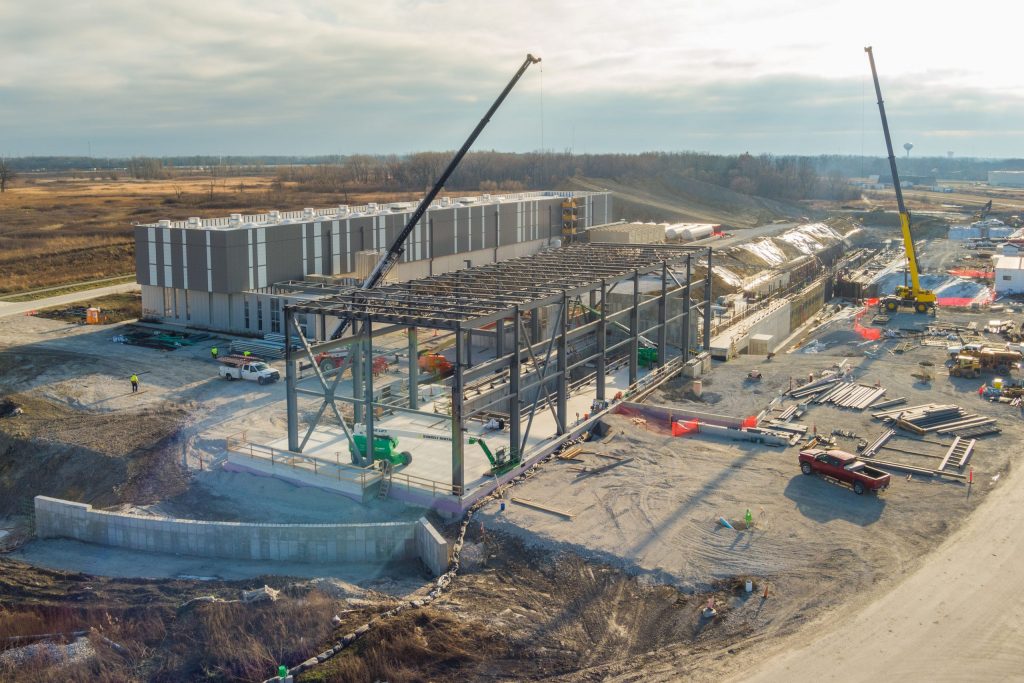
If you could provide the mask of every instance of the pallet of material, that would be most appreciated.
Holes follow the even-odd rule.
[[[995,419],[967,412],[957,405],[927,404],[874,413],[872,417],[889,422],[893,422],[900,428],[922,435],[932,431],[942,434],[960,434],[960,431],[977,427],[990,427],[996,424]]]
[[[791,398],[798,399],[813,395],[826,390],[833,384],[839,381],[840,377],[836,376],[821,379],[801,386],[787,392]]]
[[[795,415],[797,411],[797,406],[793,405],[788,407],[780,413],[777,419],[778,422],[787,422],[792,419]]]

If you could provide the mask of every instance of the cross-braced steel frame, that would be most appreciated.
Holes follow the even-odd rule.
[[[417,328],[454,332],[455,353],[451,378],[452,492],[460,496],[464,485],[464,436],[466,420],[487,416],[505,416],[513,455],[524,453],[537,410],[551,409],[558,435],[568,432],[567,403],[574,375],[587,374],[596,384],[596,400],[605,401],[605,382],[609,361],[622,358],[627,364],[630,386],[639,378],[639,348],[656,347],[659,366],[669,362],[669,346],[678,346],[677,362],[686,362],[693,347],[707,349],[710,345],[712,249],[708,247],[590,243],[576,244],[534,255],[368,290],[320,283],[280,283],[283,291],[323,294],[321,298],[284,307],[289,450],[301,453],[325,412],[331,410],[348,438],[355,465],[372,465],[371,439],[360,452],[336,401],[351,402],[355,421],[365,424],[365,434],[374,434],[375,408],[420,413],[417,388],[419,381]],[[408,407],[374,401],[373,338],[404,329],[408,332]],[[296,318],[296,313],[314,317],[323,332],[326,318],[352,318],[351,335],[331,342],[310,340]],[[495,335],[495,357],[473,365],[470,351],[473,334]],[[481,379],[499,387],[492,400],[477,400],[472,410],[464,410],[466,387]],[[317,396],[322,402],[300,439],[299,395]],[[620,311],[608,311],[609,297],[621,283],[630,283],[632,303]],[[348,348],[344,363],[325,373],[316,361],[318,353]],[[313,389],[297,386],[297,361],[310,361],[320,387]],[[353,397],[337,395],[340,380],[347,368],[352,370]],[[703,323],[702,341],[690,340],[691,316],[697,310]],[[656,306],[656,325],[640,330],[641,311]],[[694,266],[704,266],[703,288],[694,304]],[[659,277],[661,285],[642,295],[641,278]],[[668,328],[679,321],[680,338],[668,342]],[[671,301],[681,301],[678,315],[669,315]],[[546,317],[546,333],[540,330]]]

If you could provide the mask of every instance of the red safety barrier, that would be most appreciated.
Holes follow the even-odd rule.
[[[988,270],[980,270],[974,269],[959,268],[946,271],[951,275],[963,277],[994,280],[994,271]]]
[[[696,420],[691,420],[685,421],[679,420],[672,423],[672,435],[677,437],[691,434],[699,431],[699,422]]]

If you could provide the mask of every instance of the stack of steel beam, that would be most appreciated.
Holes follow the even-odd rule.
[[[994,429],[995,419],[967,412],[957,405],[927,404],[874,413],[873,417],[893,424],[898,427],[922,435],[932,431],[939,434],[965,436],[969,434],[973,436],[979,435],[981,428]],[[993,433],[987,430],[983,433]]]
[[[813,401],[817,403],[831,403],[839,407],[862,410],[868,407],[885,393],[886,388],[856,383],[841,382],[830,390],[817,396]]]

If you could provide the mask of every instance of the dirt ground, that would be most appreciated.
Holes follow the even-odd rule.
[[[608,563],[646,580],[671,585],[693,596],[748,577],[771,588],[769,600],[748,600],[725,614],[703,638],[740,653],[758,643],[775,641],[834,611],[853,609],[919,566],[925,556],[946,540],[987,497],[1010,467],[1010,445],[1023,435],[1020,410],[978,399],[978,382],[939,375],[927,385],[912,377],[924,359],[941,368],[943,349],[922,346],[900,356],[884,352],[885,361],[869,359],[854,343],[838,344],[821,352],[784,354],[771,361],[742,359],[719,365],[704,381],[703,401],[692,400],[685,382],[678,381],[650,399],[653,403],[741,417],[757,413],[789,386],[790,378],[824,370],[847,358],[858,381],[887,387],[886,397],[907,396],[910,404],[953,403],[1000,420],[1002,435],[980,439],[972,463],[976,484],[894,473],[892,487],[882,495],[857,496],[848,488],[799,473],[795,450],[726,442],[704,437],[674,437],[648,431],[619,416],[609,420],[619,432],[608,444],[590,443],[578,461],[556,461],[512,494],[575,514],[571,520],[506,501],[504,512],[491,503],[482,516],[486,529],[513,535],[540,552],[571,552],[595,562]],[[683,670],[693,680],[716,680],[725,673],[750,662],[740,654],[722,659],[720,651],[705,652],[693,642],[678,642],[662,654],[636,657],[590,669],[586,675],[633,681],[629,673],[643,667],[648,680],[676,680]],[[884,430],[871,414],[815,404],[800,421],[823,434],[842,428],[870,441]],[[947,447],[900,436],[888,445],[904,450],[941,456]],[[598,453],[632,459],[600,475],[584,476],[574,468],[612,463]],[[719,517],[739,523],[750,509],[755,528],[736,531],[722,527]],[[886,451],[879,458],[928,466],[919,456]],[[847,339],[848,320],[821,330],[821,335]],[[855,452],[857,439],[838,437],[838,447]],[[751,365],[763,371],[760,383],[745,380]],[[941,317],[962,320],[984,314],[943,313]],[[890,349],[898,339],[882,345]]]
[[[46,318],[81,324],[85,323],[87,308],[95,307],[100,309],[99,319],[101,324],[105,325],[141,318],[141,294],[136,292],[121,293],[86,300],[71,306],[63,306],[48,308],[37,311],[35,315]]]

